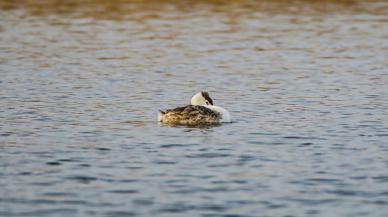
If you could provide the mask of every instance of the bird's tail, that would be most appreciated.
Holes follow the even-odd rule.
[[[165,112],[161,110],[159,110],[158,117],[158,121],[161,122],[164,114],[165,114]]]

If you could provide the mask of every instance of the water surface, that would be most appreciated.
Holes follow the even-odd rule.
[[[0,9],[0,216],[8,216],[226,216],[367,216],[382,217],[388,214],[388,54],[387,3],[383,1],[326,1],[322,2],[300,1],[237,1],[231,4],[224,1],[137,1],[133,3],[118,0],[112,1],[26,1],[1,1]],[[156,123],[157,110],[187,104],[193,94],[201,90],[209,91],[216,104],[229,109],[235,123],[205,128],[169,127]]]

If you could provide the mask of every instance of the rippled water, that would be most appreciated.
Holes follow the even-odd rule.
[[[39,1],[1,1],[0,19],[0,216],[226,216],[387,216],[388,212],[388,17],[388,3],[384,1],[326,1],[322,2],[298,1],[237,1],[230,3],[223,1],[154,1],[131,3],[119,0]],[[157,110],[187,104],[194,92],[208,90],[216,103],[228,109],[234,117],[235,123],[206,128],[171,127],[159,125],[156,121]]]

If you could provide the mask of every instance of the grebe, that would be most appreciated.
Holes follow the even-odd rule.
[[[218,106],[214,106],[212,100],[207,92],[202,91],[194,95],[191,100],[191,105],[169,109],[165,111],[160,111],[158,117],[158,121],[164,123],[168,124],[185,125],[196,125],[211,124],[224,123],[231,122],[231,117],[229,112],[223,108]]]

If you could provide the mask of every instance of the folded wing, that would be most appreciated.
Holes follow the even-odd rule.
[[[175,109],[170,109],[160,113],[160,121],[164,123],[173,124],[177,124],[194,125],[199,124],[218,123],[221,118],[221,114],[217,112],[203,106],[193,105],[188,105],[188,106],[173,108]]]

